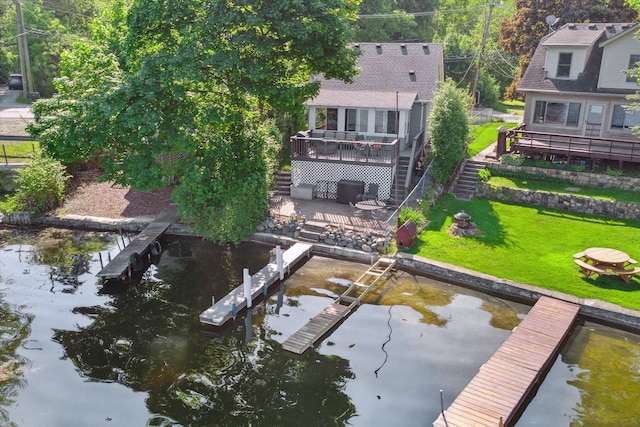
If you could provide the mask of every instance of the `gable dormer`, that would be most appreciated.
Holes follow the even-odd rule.
[[[546,78],[553,79],[572,80],[576,80],[584,70],[590,53],[603,33],[603,25],[593,24],[567,24],[551,35],[541,44],[546,50],[544,69]]]
[[[628,75],[625,71],[635,67],[635,63],[640,62],[640,41],[636,37],[639,25],[637,24],[611,24],[606,27],[609,37],[598,45],[603,49],[603,54],[598,82],[598,89],[609,89],[634,91],[638,90],[638,83],[634,77]]]

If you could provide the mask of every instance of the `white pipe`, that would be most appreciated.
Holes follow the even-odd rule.
[[[251,276],[250,276],[248,268],[244,268],[243,270],[243,274],[244,292],[247,303],[247,307],[250,308],[252,307],[251,284]]]
[[[276,254],[277,270],[279,273],[280,280],[284,279],[283,255],[282,250],[280,245],[276,246]]]

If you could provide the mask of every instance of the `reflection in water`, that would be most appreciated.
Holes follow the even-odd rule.
[[[282,351],[280,343],[318,313],[366,269],[365,265],[313,257],[282,284],[273,287],[267,299],[259,298],[250,313],[243,313],[225,328],[204,329],[197,320],[200,312],[242,282],[242,268],[255,272],[268,263],[270,247],[257,245],[215,246],[194,238],[163,241],[164,253],[138,284],[104,289],[94,276],[101,269],[95,253],[87,250],[89,244],[115,255],[118,251],[113,234],[87,234],[88,244],[80,236],[50,231],[42,234],[28,234],[15,244],[0,246],[0,313],[2,317],[0,373],[0,423],[24,426],[59,425],[240,426],[305,425],[430,425],[440,410],[440,389],[445,390],[445,405],[449,404],[525,315],[527,307],[400,271],[372,291],[363,305],[315,348],[298,357]],[[521,425],[564,425],[569,415],[587,426],[590,416],[627,426],[636,409],[637,389],[616,383],[638,381],[638,336],[589,325],[578,330],[533,401],[534,414],[524,413]],[[612,407],[618,415],[602,412]]]

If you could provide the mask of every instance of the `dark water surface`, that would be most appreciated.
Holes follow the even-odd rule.
[[[270,247],[246,244],[238,248],[216,246],[197,239],[182,239],[164,242],[162,259],[148,270],[138,285],[121,288],[103,286],[94,276],[100,269],[99,252],[105,260],[118,252],[121,238],[114,235],[45,229],[37,233],[0,233],[0,425],[26,426],[430,426],[440,411],[440,389],[447,406],[526,314],[528,307],[400,271],[372,292],[365,303],[316,348],[299,357],[283,351],[279,344],[329,304],[332,298],[366,269],[365,265],[314,256],[265,299],[255,302],[253,310],[222,329],[202,328],[197,315],[211,304],[211,295],[220,298],[241,283],[245,266],[252,274],[268,263]],[[589,323],[577,328],[517,426],[640,426],[640,336]]]

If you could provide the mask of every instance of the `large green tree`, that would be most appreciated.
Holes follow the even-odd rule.
[[[473,101],[466,91],[457,87],[453,80],[447,79],[437,90],[434,96],[432,109],[429,116],[430,130],[430,137],[433,155],[433,162],[432,177],[436,183],[444,183],[450,179],[452,173],[458,164],[464,159],[469,138],[469,114],[473,105]]]
[[[37,103],[34,107],[36,123],[29,128],[49,153],[68,163],[98,156],[105,171],[104,178],[140,189],[154,189],[176,182],[176,196],[182,218],[194,222],[199,230],[214,240],[236,242],[250,234],[267,210],[268,181],[276,155],[277,131],[273,125],[274,118],[299,112],[305,100],[318,92],[318,83],[309,82],[312,74],[323,73],[327,77],[350,81],[356,72],[356,52],[348,46],[350,24],[356,17],[358,0],[337,0],[302,2],[297,0],[237,2],[195,0],[187,3],[179,0],[133,0],[129,6],[125,1],[117,1],[110,13],[95,24],[95,35],[92,41],[80,41],[63,57],[62,76],[57,83],[59,97]]]

